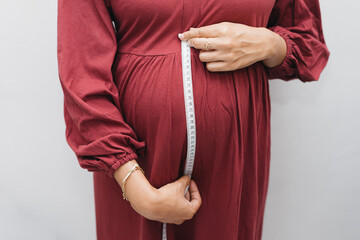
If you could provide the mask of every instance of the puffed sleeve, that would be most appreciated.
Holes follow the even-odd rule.
[[[286,80],[299,79],[304,82],[311,81],[317,81],[322,71],[326,66],[330,53],[325,43],[322,27],[320,7],[319,0],[276,0],[275,4],[270,15],[267,28],[280,35],[285,39],[287,47],[287,52],[283,61],[280,65],[270,68],[266,67],[269,79],[279,79]]]
[[[113,64],[117,48],[116,34],[112,22],[112,14],[110,4],[105,0],[58,0],[57,45],[57,54],[59,77],[64,97],[64,116],[66,128],[66,141],[74,152],[81,167],[91,172],[101,171],[113,178],[115,170],[128,161],[134,159],[138,159],[139,154],[144,154],[145,142],[138,139],[133,129],[124,121],[119,100],[119,93],[113,79]]]

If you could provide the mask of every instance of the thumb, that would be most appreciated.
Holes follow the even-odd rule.
[[[191,200],[190,202],[196,211],[199,209],[202,203],[202,201],[199,190],[197,186],[197,185],[193,179],[190,184],[189,191],[190,189]]]
[[[185,194],[185,190],[188,185],[190,184],[190,180],[191,180],[189,176],[188,175],[184,175],[177,180],[180,182],[181,186],[181,188],[184,194]]]

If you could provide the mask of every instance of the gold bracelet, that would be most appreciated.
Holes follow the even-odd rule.
[[[142,168],[136,163],[134,165],[129,171],[125,178],[124,178],[122,186],[123,198],[124,199],[128,201],[129,201],[125,194],[125,184],[127,179],[131,174],[133,172],[138,169],[140,169],[143,173],[144,174],[145,174]]]

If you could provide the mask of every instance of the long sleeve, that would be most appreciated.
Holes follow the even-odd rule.
[[[304,82],[311,81],[317,81],[322,71],[326,66],[330,53],[325,43],[322,27],[319,0],[276,0],[275,4],[269,18],[267,28],[277,33],[285,39],[287,47],[287,52],[283,62],[279,65],[272,68],[266,67],[269,79],[279,79],[286,80],[299,79]]]
[[[145,142],[138,139],[133,129],[124,121],[119,100],[119,94],[113,79],[112,69],[117,47],[116,34],[112,22],[111,8],[107,0],[58,0],[58,15],[57,30],[58,35],[57,50],[59,77],[64,96],[64,116],[66,128],[66,141],[75,153],[81,167],[90,171],[101,171],[111,177],[120,166],[130,160],[137,159],[140,154],[144,154]]]

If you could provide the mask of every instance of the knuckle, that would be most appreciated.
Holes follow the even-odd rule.
[[[235,46],[234,42],[231,38],[227,38],[227,41],[226,41],[228,49],[233,49]]]
[[[225,33],[225,34],[229,34],[230,32],[230,28],[228,24],[224,24],[223,28]]]
[[[195,30],[197,35],[201,35],[203,33],[203,29],[201,28],[196,28]]]
[[[214,32],[216,36],[219,36],[221,33],[221,27],[222,29],[221,25],[220,27],[214,29]]]
[[[229,52],[227,55],[227,60],[231,62],[233,62],[235,60],[236,54],[233,52]]]
[[[223,48],[227,49],[231,49],[233,46],[233,41],[229,38],[225,38],[220,42],[222,43],[220,43]]]
[[[219,31],[220,34],[225,35],[226,35],[227,31],[226,27],[225,26],[221,26],[218,31]]]
[[[247,47],[251,46],[252,43],[249,41],[245,39],[241,39],[243,40],[239,41],[239,47],[246,49]]]
[[[238,42],[238,45],[240,48],[244,48],[246,46],[245,42],[241,40],[241,41]]]

